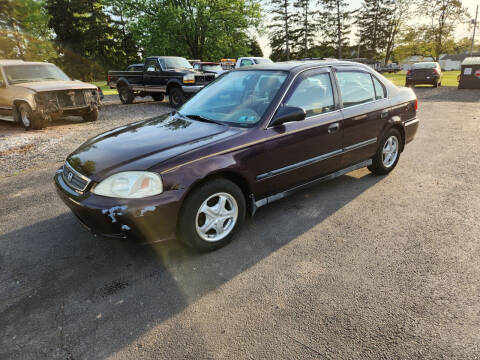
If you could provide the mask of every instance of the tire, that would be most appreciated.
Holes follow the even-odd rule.
[[[376,153],[372,159],[373,163],[367,168],[373,173],[379,175],[384,175],[390,173],[396,166],[399,161],[402,143],[402,137],[400,133],[397,129],[390,129],[385,135],[380,143]],[[388,147],[392,148],[395,144],[396,150],[395,154],[392,154],[391,151],[387,151]],[[392,156],[395,158],[388,157],[388,153]]]
[[[119,87],[118,91],[120,99],[123,104],[129,104],[133,103],[135,97],[132,91],[125,85],[123,85]]]
[[[162,93],[152,93],[151,96],[152,97],[154,101],[163,101],[164,99],[164,94]]]
[[[181,88],[177,87],[173,87],[169,92],[169,100],[170,106],[176,109],[178,108],[185,103],[186,99],[186,98]]]
[[[82,115],[83,120],[87,122],[93,122],[98,120],[99,113],[98,109],[94,109],[94,110],[86,114]]]
[[[433,83],[433,87],[436,88],[438,87],[438,82],[436,81]]]
[[[182,209],[178,223],[177,233],[180,240],[188,246],[200,251],[212,251],[224,246],[229,243],[245,219],[246,209],[246,203],[244,195],[241,189],[234,183],[225,179],[219,178],[208,182],[202,185],[189,194],[184,203]],[[223,206],[220,199],[223,199]],[[210,226],[206,225],[210,222]]]
[[[23,103],[18,107],[19,117],[22,124],[26,130],[39,130],[44,128],[44,123],[43,119],[39,116],[35,116],[32,111],[29,105],[25,103]]]

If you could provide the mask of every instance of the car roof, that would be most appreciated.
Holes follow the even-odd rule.
[[[209,65],[220,65],[220,63],[218,62],[196,62],[193,64]]]
[[[350,61],[333,60],[329,59],[329,60],[297,61],[280,62],[268,64],[260,64],[253,66],[242,67],[232,71],[264,70],[271,70],[284,71],[297,72],[305,70],[311,68],[325,66],[325,67],[332,66],[353,66],[360,67],[366,69],[373,70],[372,68],[364,64],[359,63]]]

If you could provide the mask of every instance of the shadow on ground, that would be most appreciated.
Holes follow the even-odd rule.
[[[251,267],[322,222],[382,179],[363,169],[304,191],[259,210],[255,217],[247,220],[243,229],[231,244],[213,253],[201,254],[190,251],[175,241],[149,246],[141,246],[130,242],[95,238],[84,230],[69,212],[35,223],[0,237],[0,326],[2,333],[0,344],[0,358],[103,358],[123,349],[145,333]]]

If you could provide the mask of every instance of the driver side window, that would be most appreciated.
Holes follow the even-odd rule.
[[[329,73],[319,73],[299,79],[294,86],[294,90],[289,96],[285,104],[285,105],[299,107],[304,109],[307,117],[309,117],[328,112],[333,111],[335,108],[334,98]]]
[[[161,70],[159,65],[157,61],[158,60],[148,60],[145,65],[145,69],[148,70],[150,68],[154,68],[155,73],[156,72],[160,72]]]

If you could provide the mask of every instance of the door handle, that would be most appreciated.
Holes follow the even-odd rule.
[[[331,124],[328,128],[328,134],[333,133],[338,131],[340,127],[340,124],[338,123],[335,123]]]

